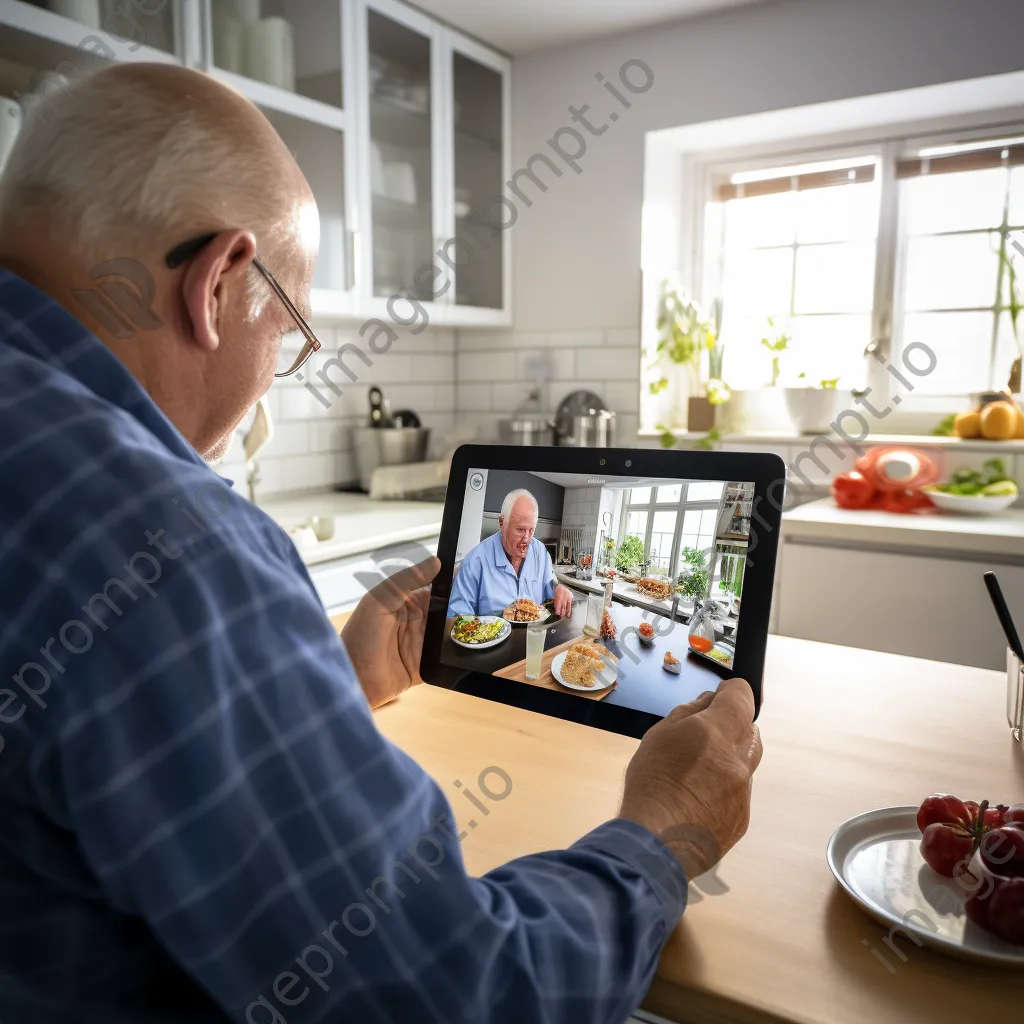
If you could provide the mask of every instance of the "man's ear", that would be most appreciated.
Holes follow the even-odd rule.
[[[222,326],[229,310],[242,310],[247,280],[256,252],[255,238],[251,232],[236,229],[220,232],[188,262],[182,281],[182,293],[187,327],[193,340],[203,351],[212,352],[218,348]]]

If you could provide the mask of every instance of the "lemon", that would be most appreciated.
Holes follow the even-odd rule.
[[[982,489],[981,494],[984,496],[1016,496],[1018,493],[1018,487],[1013,481],[1005,480],[988,485]]]

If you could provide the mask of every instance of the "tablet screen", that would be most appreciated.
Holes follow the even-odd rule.
[[[662,717],[730,676],[743,642],[740,624],[755,485],[744,480],[651,477],[470,467],[467,473],[439,661],[452,669],[494,677]]]

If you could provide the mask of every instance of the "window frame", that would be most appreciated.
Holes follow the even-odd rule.
[[[621,545],[626,535],[626,522],[630,511],[648,513],[643,543],[645,552],[649,554],[653,531],[654,515],[657,511],[673,511],[676,517],[673,531],[667,575],[669,579],[676,579],[679,572],[679,553],[682,546],[683,523],[686,511],[717,510],[720,516],[728,483],[722,482],[722,493],[718,499],[687,500],[690,485],[719,481],[692,480],[674,482],[682,485],[680,499],[676,502],[657,502],[657,485],[651,486],[651,495],[647,502],[633,502],[629,501],[633,488],[624,488],[623,493],[616,539],[616,546]],[[711,546],[707,550],[708,570],[715,571],[717,538],[713,533]]]
[[[680,162],[682,199],[679,250],[682,284],[706,306],[712,301],[705,278],[705,205],[714,200],[714,182],[725,175],[797,164],[877,156],[880,199],[870,337],[865,350],[865,385],[875,395],[871,403],[880,408],[900,393],[902,405],[873,430],[924,434],[934,427],[936,415],[950,412],[951,403],[962,400],[966,394],[910,396],[884,367],[900,351],[903,316],[902,302],[906,265],[906,206],[901,203],[897,164],[926,148],[995,138],[1024,136],[1024,106],[992,112],[979,112],[801,138],[725,150],[682,153]]]

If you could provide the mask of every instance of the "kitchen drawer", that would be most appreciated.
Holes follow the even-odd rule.
[[[791,540],[784,538],[777,610],[777,629],[782,635],[998,670],[1005,669],[1005,640],[985,590],[981,574],[989,569],[996,569],[1008,601],[1019,622],[1024,620],[1024,565],[926,550],[917,553]]]
[[[391,545],[371,553],[334,560],[309,567],[310,575],[325,608],[330,616],[351,609],[372,586],[409,564],[417,562],[430,555],[436,555],[439,537],[434,537]]]

